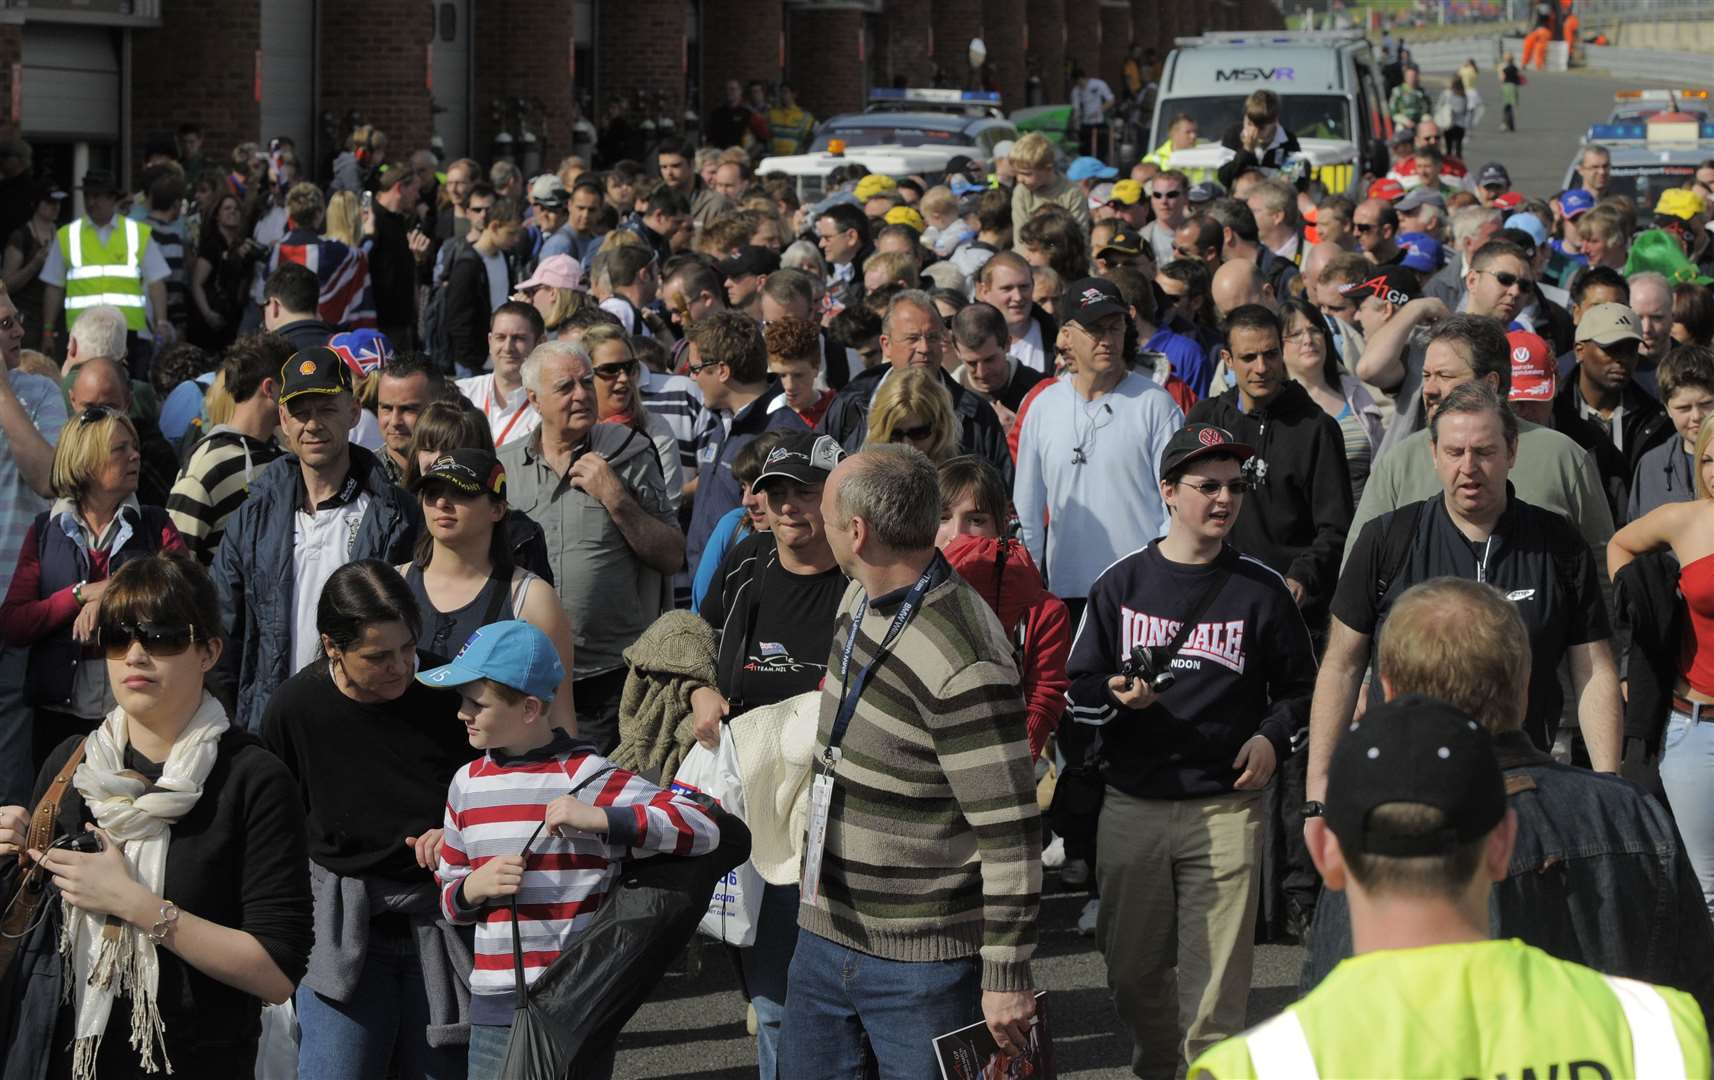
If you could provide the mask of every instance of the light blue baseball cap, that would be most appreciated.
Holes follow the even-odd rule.
[[[1503,227],[1507,229],[1515,229],[1525,232],[1533,238],[1537,247],[1547,242],[1548,236],[1547,229],[1535,214],[1527,212],[1517,212],[1505,219]]]
[[[1117,168],[1106,164],[1099,159],[1091,156],[1081,156],[1074,160],[1069,167],[1066,174],[1068,179],[1074,182],[1080,182],[1090,179],[1114,179],[1118,174]]]
[[[544,701],[550,701],[565,676],[565,670],[549,637],[530,623],[520,620],[506,620],[483,626],[474,632],[450,664],[417,673],[418,681],[434,688],[451,689],[482,679],[488,679]]]

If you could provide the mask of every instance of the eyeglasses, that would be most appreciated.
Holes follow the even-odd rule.
[[[622,375],[634,374],[637,364],[635,359],[614,363],[598,365],[593,368],[594,373],[602,380],[608,382],[614,381]]]
[[[908,349],[913,351],[920,347],[931,349],[944,346],[947,340],[947,335],[940,332],[933,332],[925,334],[917,334],[907,335],[896,339]]]
[[[1284,335],[1283,341],[1300,346],[1310,344],[1319,339],[1320,333],[1318,328],[1311,326],[1306,326],[1298,331]]]
[[[140,644],[151,657],[161,658],[181,655],[198,639],[194,630],[190,625],[132,624],[103,624],[98,631],[98,638],[106,659],[117,661],[128,655],[133,644]]]
[[[1206,480],[1195,482],[1181,481],[1182,485],[1192,489],[1209,498],[1214,498],[1223,488],[1235,496],[1242,496],[1253,490],[1254,485],[1248,479],[1236,479],[1225,483],[1213,480]]]
[[[480,205],[472,204],[466,204],[466,215],[486,214],[491,208],[491,204]]]
[[[1504,288],[1508,289],[1516,286],[1527,289],[1536,285],[1533,279],[1515,274],[1508,271],[1495,271],[1484,269],[1478,272],[1491,275]]]
[[[717,360],[710,360],[699,364],[687,362],[685,370],[692,376],[700,374],[703,371],[715,367],[720,366],[722,362]]]
[[[13,315],[0,319],[0,332],[9,332],[15,329],[22,330],[26,325],[26,320],[23,312],[18,312]]]
[[[899,443],[909,441],[913,442],[925,440],[931,437],[934,433],[932,425],[924,425],[910,428],[899,428],[894,430],[890,442]]]

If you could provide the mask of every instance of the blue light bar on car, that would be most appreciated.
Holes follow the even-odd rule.
[[[1647,125],[1639,121],[1590,125],[1588,133],[1588,140],[1605,142],[1627,140],[1642,140],[1647,138]]]
[[[896,88],[878,88],[870,90],[869,101],[898,101],[945,104],[973,103],[998,105],[1002,99],[998,91],[979,91],[933,88],[900,89]]]

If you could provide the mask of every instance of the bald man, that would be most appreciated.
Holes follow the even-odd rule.
[[[88,409],[104,408],[130,416],[137,431],[142,459],[137,497],[140,504],[164,507],[178,470],[178,456],[172,445],[162,434],[156,421],[135,409],[131,382],[125,369],[112,359],[96,357],[82,361],[71,376],[67,394],[71,406],[70,420],[74,422]]]
[[[1211,287],[1212,297],[1217,311],[1222,321],[1233,310],[1248,304],[1263,304],[1271,308],[1275,304],[1271,286],[1266,283],[1255,263],[1239,259],[1223,263],[1213,276]]]
[[[1304,298],[1309,302],[1319,306],[1319,283],[1321,274],[1329,260],[1343,253],[1343,249],[1337,243],[1323,242],[1311,246],[1305,255],[1299,271],[1304,287]]]

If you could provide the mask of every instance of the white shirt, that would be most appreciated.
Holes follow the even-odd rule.
[[[1102,124],[1106,122],[1103,109],[1116,100],[1113,92],[1105,81],[1096,77],[1088,77],[1082,87],[1072,86],[1070,99],[1074,122],[1078,126]]]
[[[495,377],[492,372],[457,380],[455,386],[488,420],[496,448],[529,435],[539,427],[541,419],[534,405],[528,401],[526,390],[521,386],[505,400],[499,400],[494,383]]]
[[[1023,337],[1013,340],[1008,346],[1008,355],[1022,365],[1041,372],[1051,372],[1052,367],[1048,364],[1039,322],[1032,318],[1027,332]]]
[[[646,322],[639,317],[640,311],[633,306],[627,298],[616,296],[611,296],[599,304],[601,309],[615,315],[628,334],[638,334],[648,337],[654,336]]]
[[[343,505],[311,513],[298,509],[294,516],[292,669],[294,673],[316,659],[323,652],[316,623],[317,608],[324,586],[335,571],[350,562],[356,534],[371,500],[368,492],[362,492]]]

